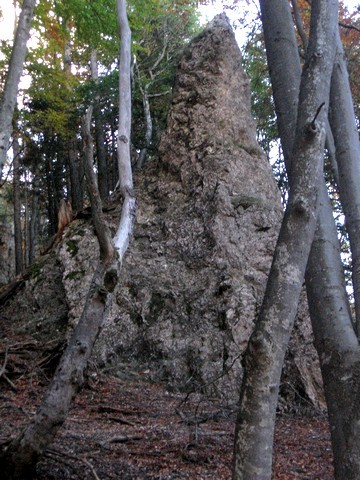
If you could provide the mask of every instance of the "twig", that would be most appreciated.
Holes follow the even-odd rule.
[[[5,373],[3,373],[2,377],[6,380],[13,389],[14,391],[18,391],[18,389],[13,382],[9,379]]]
[[[344,28],[351,29],[353,29],[357,31],[358,32],[360,32],[360,28],[353,24],[348,24],[341,22],[339,22],[339,25]]]
[[[142,436],[136,435],[129,435],[131,436],[123,435],[118,435],[120,436],[115,436],[106,441],[108,442],[106,443],[126,443],[126,442],[142,440],[143,438]]]
[[[108,417],[109,420],[126,425],[132,426],[136,426],[135,425],[134,423],[119,417],[115,417],[111,416],[112,417]]]
[[[2,367],[0,371],[0,377],[4,375],[6,367],[8,358],[8,353],[9,347],[10,346],[6,345],[5,354],[4,362]]]

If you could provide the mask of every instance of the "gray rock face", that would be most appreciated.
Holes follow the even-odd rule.
[[[227,401],[237,401],[242,372],[241,360],[261,302],[282,217],[280,195],[267,160],[256,141],[254,121],[251,117],[249,84],[242,68],[240,52],[226,17],[220,14],[185,50],[177,70],[167,130],[162,137],[159,162],[152,164],[135,178],[136,191],[139,207],[135,236],[124,262],[121,281],[116,290],[95,349],[96,360],[119,374],[131,364],[153,378],[166,381],[169,386],[224,396]],[[41,266],[37,275],[7,308],[4,314],[14,318],[22,313],[17,307],[29,302],[28,329],[39,333],[52,320],[55,326],[63,325],[64,309],[68,317],[68,335],[79,316],[92,274],[98,260],[98,245],[90,224],[78,219],[69,226],[50,266]],[[306,307],[304,301],[291,344],[286,380],[301,386],[314,402],[318,401],[321,382],[313,348]],[[121,205],[114,200],[108,211],[108,225],[117,225]],[[44,293],[47,275],[50,293]],[[52,289],[55,301],[50,301]],[[41,301],[42,311],[37,307]]]
[[[161,168],[153,166],[137,181],[139,208],[135,238],[124,266],[124,282],[118,290],[116,300],[119,310],[105,328],[98,345],[98,353],[105,361],[115,351],[117,357],[127,358],[130,354],[153,364],[152,373],[177,387],[200,388],[235,399],[242,369],[240,359],[252,329],[257,309],[261,301],[282,216],[280,195],[267,160],[256,142],[255,125],[251,117],[249,84],[241,65],[241,55],[226,17],[222,15],[216,18],[201,35],[194,39],[184,53],[177,72],[168,127],[160,144]]]

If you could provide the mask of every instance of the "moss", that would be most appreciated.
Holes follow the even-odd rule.
[[[67,241],[67,250],[73,258],[78,252],[79,250],[79,247],[77,241],[71,239]]]
[[[28,269],[28,273],[30,278],[33,279],[37,278],[41,273],[42,268],[43,264],[40,262],[39,262],[32,264]]]
[[[84,277],[85,273],[85,271],[81,270],[73,271],[69,273],[65,276],[65,280],[78,280]]]
[[[245,195],[235,195],[231,198],[231,202],[234,207],[237,208],[241,206],[242,207],[246,210],[248,208],[255,205],[260,206],[264,203],[263,202],[261,198]]]

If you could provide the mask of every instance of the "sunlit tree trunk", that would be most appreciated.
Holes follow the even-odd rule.
[[[18,87],[23,68],[27,49],[26,46],[30,33],[31,21],[36,0],[24,0],[15,37],[8,70],[6,77],[5,85],[0,104],[0,171],[5,162],[11,134],[12,130],[12,121],[17,99]]]

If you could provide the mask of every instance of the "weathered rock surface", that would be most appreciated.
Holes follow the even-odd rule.
[[[184,51],[176,76],[172,105],[167,129],[161,141],[159,162],[152,164],[135,179],[139,209],[134,240],[124,262],[121,281],[116,291],[96,347],[95,357],[99,363],[120,373],[130,363],[175,388],[200,389],[233,401],[237,399],[242,371],[241,359],[262,299],[282,216],[280,195],[267,160],[256,141],[254,122],[251,117],[249,83],[242,69],[240,52],[226,17],[220,14]],[[79,316],[88,285],[98,257],[97,242],[90,225],[83,221],[74,221],[67,230],[62,243],[57,250],[58,273],[62,278],[58,290],[63,296],[53,321],[63,318],[63,308],[67,310],[71,326]],[[319,376],[305,309],[298,321],[289,356],[291,367],[288,371],[289,381],[303,382],[304,391],[316,399],[319,394]],[[108,214],[109,224],[117,223],[120,206],[113,202]],[[37,309],[32,322],[29,318],[28,324],[36,326]],[[7,308],[16,316],[13,302]]]

